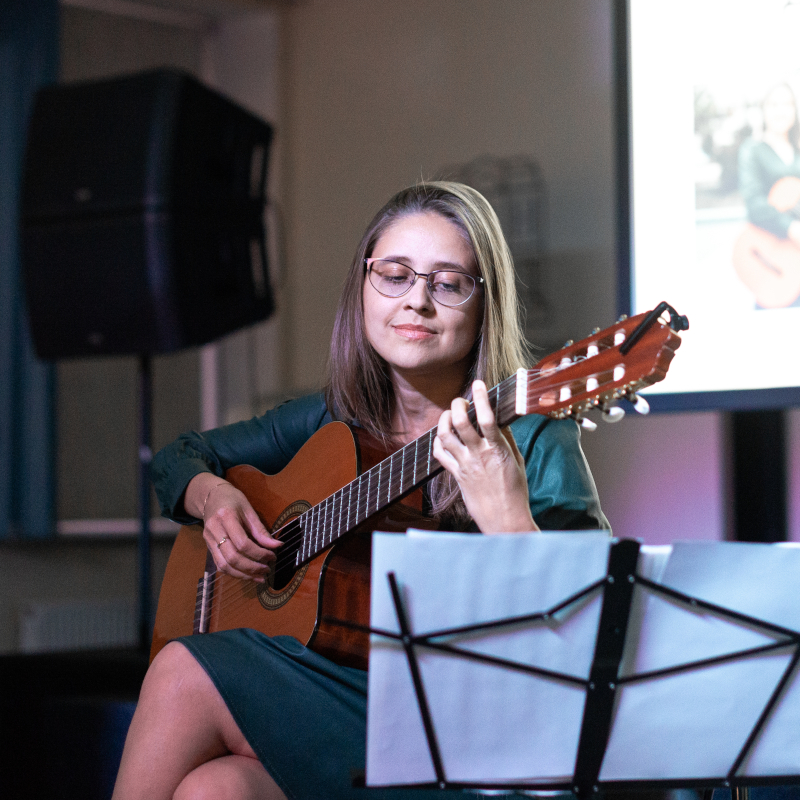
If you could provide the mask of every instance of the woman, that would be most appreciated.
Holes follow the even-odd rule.
[[[515,422],[506,436],[497,426],[485,390],[525,364],[525,347],[519,324],[512,262],[495,214],[482,195],[458,183],[427,183],[399,192],[376,216],[363,237],[346,280],[335,325],[326,393],[291,402],[260,418],[202,434],[187,434],[159,454],[153,464],[154,479],[165,514],[181,522],[204,521],[204,539],[220,571],[263,582],[280,544],[263,526],[244,496],[221,477],[229,466],[247,462],[270,474],[282,469],[310,436],[333,417],[359,426],[396,448],[438,426],[433,452],[446,471],[433,480],[427,496],[428,509],[445,527],[500,532],[607,527],[572,421],[555,421],[534,415]],[[357,796],[350,774],[364,768],[366,672],[334,664],[287,637],[269,638],[250,630],[193,636],[168,644],[152,662],[127,739],[114,796],[118,800],[133,798],[332,798]],[[468,421],[464,394],[473,396],[482,435]],[[402,793],[370,790],[368,797],[401,797]],[[414,790],[412,798],[435,796]]]

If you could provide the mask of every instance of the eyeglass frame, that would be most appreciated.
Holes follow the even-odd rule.
[[[468,302],[474,295],[477,287],[485,283],[485,279],[479,276],[475,276],[462,270],[450,269],[443,269],[435,270],[429,273],[420,273],[404,263],[392,259],[373,257],[364,259],[367,276],[371,286],[384,297],[395,298],[402,297],[409,293],[420,277],[424,278],[429,295],[434,301],[447,308],[456,308]],[[372,270],[372,262],[380,261],[397,264],[411,271],[414,275],[414,279],[407,289],[398,295],[388,295],[384,293],[373,284],[369,276]],[[431,287],[431,277],[442,272],[453,272],[470,277],[473,281],[473,287],[471,293],[462,301],[453,305],[448,305],[437,299],[434,294]]]

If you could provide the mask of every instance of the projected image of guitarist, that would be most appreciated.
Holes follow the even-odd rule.
[[[749,223],[734,245],[733,260],[737,274],[754,295],[758,307],[766,309],[783,308],[800,304],[800,182],[800,157],[798,138],[800,131],[795,95],[787,84],[778,84],[767,94],[762,105],[764,128],[761,140],[749,140],[741,146],[739,158],[740,190],[746,206]]]

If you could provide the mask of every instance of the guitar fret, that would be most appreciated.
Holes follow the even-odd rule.
[[[382,475],[383,461],[378,466],[378,480],[376,489],[375,502],[375,511],[377,512],[378,508]]]
[[[366,519],[369,515],[369,501],[371,489],[372,479],[372,469],[367,474],[368,479],[367,484],[364,501],[364,518]]]
[[[336,495],[335,493],[329,497],[329,505],[326,529],[325,534],[323,537],[323,547],[329,544],[333,541],[333,534],[335,522],[336,508]]]
[[[352,483],[348,485],[348,491],[347,514],[347,528],[349,531],[351,527],[350,520],[350,516],[352,497]]]
[[[332,524],[333,507],[335,504],[335,495],[329,495],[325,501],[325,523],[323,527],[321,541],[321,549],[325,547],[330,537],[330,531]]]
[[[365,521],[367,514],[368,490],[370,478],[369,471],[366,475],[367,479],[365,489],[363,486],[363,478],[362,481],[362,487],[360,487],[360,495],[361,493],[361,488],[364,488],[363,497],[363,504],[361,498],[359,501],[359,521]]]
[[[404,446],[401,451],[402,454],[401,461],[400,490],[402,493],[405,489],[404,483],[405,467],[405,452],[408,446]]]
[[[342,530],[341,532],[342,519],[343,515],[342,512],[342,508],[344,497],[344,488],[338,491],[337,493],[339,496],[339,508],[337,516],[337,530],[336,537],[337,539],[341,536]]]
[[[326,537],[323,537],[323,546],[330,544],[333,540],[333,535],[336,519],[336,493],[330,496],[330,504],[329,523],[326,532]]]
[[[427,438],[428,436],[427,457],[427,474],[430,474],[431,468],[432,443],[432,437],[431,439],[432,430],[428,432]]]
[[[389,502],[391,495],[391,488],[393,465],[393,456],[390,456],[388,460],[389,460],[389,472],[387,484],[386,495],[387,503]]]

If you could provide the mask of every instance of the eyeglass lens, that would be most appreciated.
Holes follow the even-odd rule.
[[[466,273],[442,270],[418,277],[426,279],[431,296],[438,302],[447,306],[457,306],[467,301],[474,291],[475,279]],[[411,268],[397,262],[377,260],[372,262],[369,274],[370,280],[375,289],[385,296],[398,297],[408,292],[415,282],[417,275]]]

